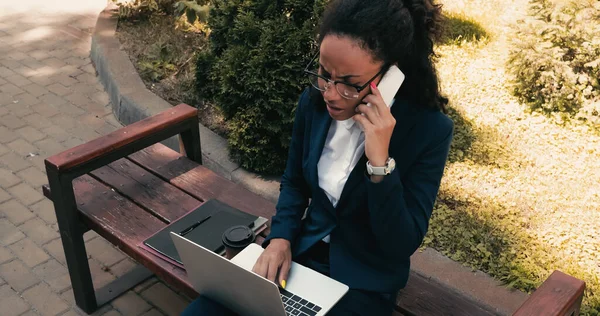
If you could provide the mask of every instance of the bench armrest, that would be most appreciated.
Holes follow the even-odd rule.
[[[201,163],[201,157],[197,109],[183,103],[153,116],[129,125],[111,133],[65,151],[45,159],[46,168],[59,173],[71,173],[82,174],[158,142],[180,133],[188,158]],[[89,163],[102,160],[92,165]]]
[[[533,293],[513,315],[514,316],[537,315],[557,316],[570,315],[578,315],[580,308],[585,288],[585,282],[557,270],[553,272],[549,278]]]

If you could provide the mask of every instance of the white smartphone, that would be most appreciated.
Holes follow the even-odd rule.
[[[380,92],[385,103],[390,108],[393,104],[394,98],[397,92],[405,79],[405,75],[403,73],[396,65],[392,65],[385,74],[377,86]]]

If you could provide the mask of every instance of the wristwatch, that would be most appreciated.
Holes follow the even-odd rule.
[[[396,166],[395,160],[393,158],[389,157],[386,162],[386,165],[382,167],[375,167],[371,165],[369,161],[367,161],[366,166],[368,175],[388,175],[392,173]]]

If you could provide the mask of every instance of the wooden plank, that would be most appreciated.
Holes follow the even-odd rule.
[[[185,122],[187,120],[197,120],[197,109],[185,104],[181,104],[173,108],[127,126],[101,137],[84,144],[75,147],[50,157],[45,160],[46,166],[64,172],[68,170],[100,157],[109,152],[117,150],[171,126]]]
[[[513,315],[517,316],[534,315],[560,316],[567,315],[578,315],[580,308],[585,288],[585,282],[564,273],[560,271],[556,270],[551,275],[530,297]]]
[[[396,304],[398,311],[405,315],[429,315],[433,316],[444,315],[457,315],[466,316],[471,315],[475,316],[496,315],[484,309],[460,295],[445,289],[436,284],[411,271],[407,286],[398,295]]]
[[[204,201],[211,198],[216,198],[232,206],[250,214],[263,217],[270,219],[275,213],[275,205],[267,200],[251,192],[240,185],[233,182],[220,176],[203,166],[198,165],[194,162],[182,156],[178,153],[161,144],[157,144],[131,155],[130,159],[140,165],[184,191],[198,199]]]
[[[138,247],[141,242],[167,225],[127,199],[92,177],[85,175],[74,180],[73,182],[78,208],[82,215],[82,220],[93,230],[150,270],[162,279],[187,295],[194,298],[197,294],[187,279],[184,270],[178,268]]]
[[[161,179],[127,159],[120,159],[106,166],[92,172],[93,176],[114,189],[119,193],[133,201],[138,205],[150,212],[166,223],[171,223],[195,208],[199,206],[202,202],[177,188],[171,184]]]

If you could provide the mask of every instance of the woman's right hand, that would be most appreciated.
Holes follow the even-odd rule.
[[[272,239],[267,247],[258,259],[253,268],[253,272],[254,272],[274,282],[279,272],[278,283],[282,288],[285,288],[287,278],[291,265],[292,258],[291,251],[291,245],[288,240],[279,238]]]

